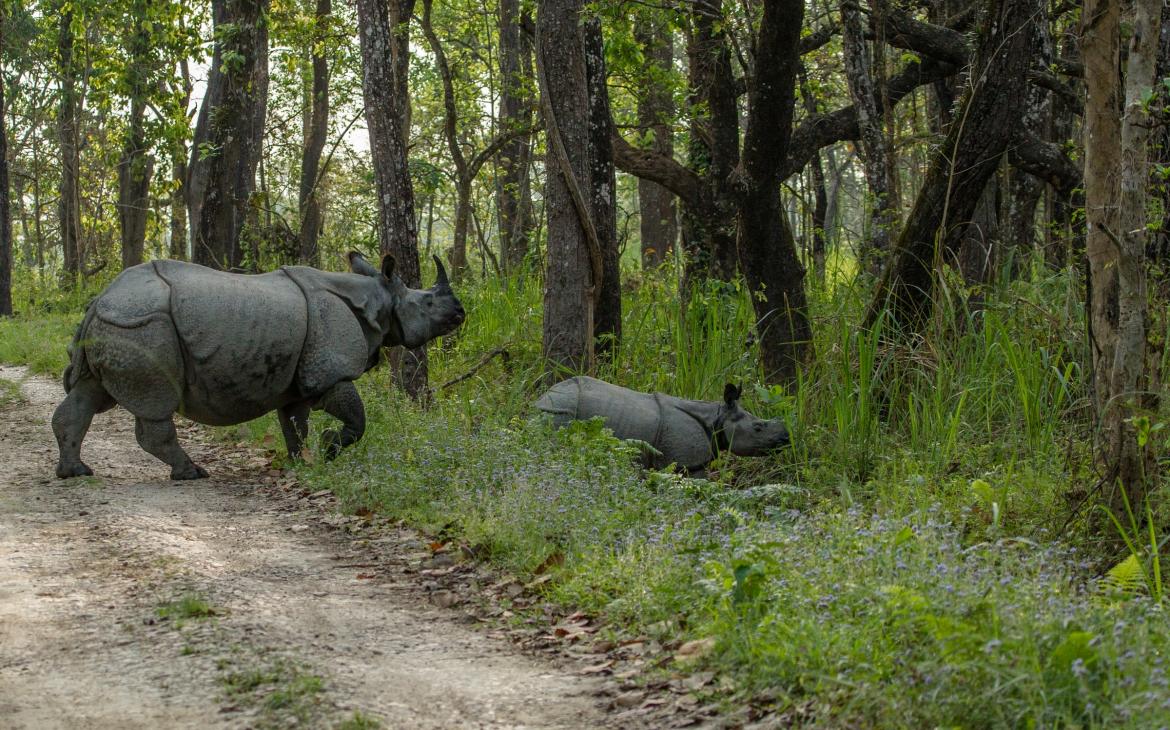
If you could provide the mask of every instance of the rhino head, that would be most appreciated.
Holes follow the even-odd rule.
[[[723,436],[733,454],[744,456],[760,456],[769,451],[788,445],[791,439],[785,424],[781,419],[760,419],[743,409],[740,405],[741,389],[732,384],[726,384],[723,402],[720,406],[719,419]]]
[[[437,267],[437,281],[431,288],[418,290],[407,287],[395,271],[396,263],[394,257],[388,254],[383,257],[380,271],[371,266],[359,252],[351,251],[348,255],[351,272],[373,277],[379,277],[381,286],[391,304],[389,315],[391,322],[383,342],[384,346],[402,345],[408,348],[418,347],[432,339],[449,333],[456,329],[465,319],[465,311],[452,289],[445,270],[438,257],[433,257]]]

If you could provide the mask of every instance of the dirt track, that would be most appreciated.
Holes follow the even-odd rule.
[[[259,469],[248,454],[202,444],[179,429],[190,454],[213,474],[211,479],[179,483],[167,481],[168,468],[137,448],[130,416],[119,409],[96,417],[82,454],[98,477],[61,481],[52,477],[57,452],[47,420],[62,394],[57,383],[0,366],[0,378],[21,382],[25,403],[0,408],[0,728],[250,727],[259,725],[333,727],[358,713],[391,728],[506,727],[592,727],[606,722],[594,696],[595,682],[531,657],[459,621],[458,612],[430,607],[400,571],[383,570],[342,531],[325,528],[315,514],[299,513],[295,500],[259,495]],[[211,618],[162,618],[158,610],[186,596],[198,596],[215,610]],[[399,551],[425,548],[406,532],[387,539]]]

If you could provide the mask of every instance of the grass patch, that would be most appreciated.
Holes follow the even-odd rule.
[[[382,727],[381,723],[376,719],[359,711],[354,711],[353,715],[338,724],[336,730],[377,730]]]
[[[201,620],[220,615],[220,611],[215,608],[208,600],[196,594],[188,594],[158,607],[155,612],[160,619],[172,621],[175,628],[181,628],[187,620]]]
[[[230,699],[241,704],[260,706],[263,712],[260,725],[268,727],[282,727],[290,716],[302,722],[307,722],[319,705],[319,696],[324,690],[324,681],[320,676],[306,672],[304,667],[288,659],[278,658],[261,666],[224,672],[220,681]]]
[[[11,407],[25,401],[19,383],[4,378],[0,378],[0,409]]]
[[[0,362],[26,366],[32,373],[57,377],[61,375],[68,363],[67,347],[81,318],[81,313],[65,312],[14,318],[0,318]]]

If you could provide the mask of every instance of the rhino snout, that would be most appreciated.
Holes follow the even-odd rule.
[[[790,444],[790,436],[786,426],[782,421],[778,420],[759,420],[734,429],[730,445],[732,452],[742,456],[761,456],[771,451],[785,447]]]

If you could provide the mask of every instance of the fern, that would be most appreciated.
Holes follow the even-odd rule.
[[[1103,579],[1103,586],[1110,591],[1126,595],[1135,595],[1143,591],[1146,587],[1146,580],[1141,562],[1136,554],[1130,553],[1127,557],[1108,571]]]

